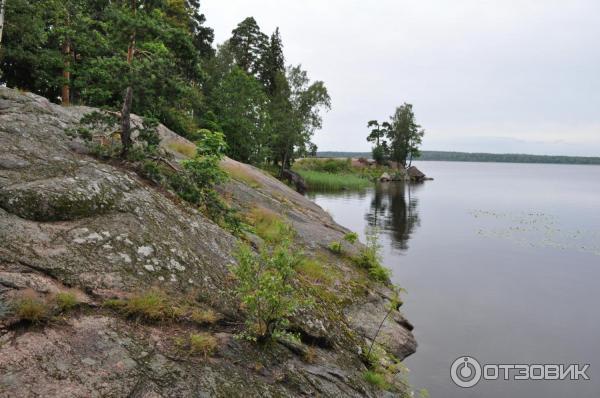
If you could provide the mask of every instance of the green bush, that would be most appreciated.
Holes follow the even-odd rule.
[[[334,174],[346,173],[350,173],[353,171],[352,168],[351,159],[338,159],[330,158],[326,159],[320,158],[308,158],[297,161],[293,167],[298,170],[306,170],[317,171]]]
[[[159,123],[157,119],[153,118],[144,118],[141,127],[135,129],[138,131],[138,135],[137,139],[144,147],[144,151],[148,154],[154,154],[157,150],[159,146],[161,140],[157,130]]]
[[[241,245],[235,254],[238,264],[233,270],[238,280],[237,292],[247,313],[246,330],[243,336],[251,340],[260,341],[287,335],[286,328],[289,323],[288,318],[300,305],[299,297],[291,283],[295,273],[295,269],[301,260],[300,256],[292,252],[286,243],[271,249],[263,248],[257,255],[246,245]]]

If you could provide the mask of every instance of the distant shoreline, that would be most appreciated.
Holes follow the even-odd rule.
[[[547,164],[566,164],[589,165],[600,165],[600,157],[559,156],[551,155],[510,154],[475,153],[463,152],[437,151],[421,151],[421,157],[413,160],[426,161],[449,161],[472,162],[518,163]],[[358,158],[362,157],[371,158],[371,152],[348,152],[324,151],[317,153],[317,157]]]

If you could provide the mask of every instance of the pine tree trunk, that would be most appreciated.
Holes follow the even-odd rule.
[[[1,47],[3,29],[4,23],[4,16],[5,4],[5,0],[0,0],[0,45]]]
[[[121,132],[122,154],[123,157],[126,157],[132,144],[131,135],[131,121],[130,117],[132,102],[133,94],[133,90],[130,85],[126,90],[123,105],[121,112]]]
[[[126,89],[121,114],[121,135],[122,151],[121,156],[126,157],[132,144],[131,135],[131,120],[130,116],[133,98],[133,89],[129,81],[129,85]],[[130,42],[127,55],[127,64],[131,67],[134,58],[136,39],[135,29],[131,34]],[[136,12],[136,0],[131,0],[131,7],[134,16]]]
[[[287,149],[284,153],[282,160],[281,165],[279,176],[282,177],[285,169],[285,165],[287,161],[288,156],[287,151]]]
[[[66,39],[63,45],[63,54],[64,58],[63,71],[63,76],[64,82],[63,82],[61,98],[62,98],[62,106],[70,106],[70,60],[71,51],[70,40]]]

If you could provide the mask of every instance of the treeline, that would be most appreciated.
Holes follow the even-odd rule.
[[[600,165],[600,157],[585,157],[565,156],[543,155],[515,154],[470,153],[466,152],[430,151],[421,150],[418,160],[427,161],[451,161],[474,162],[490,162],[513,163],[534,163],[557,164],[567,164]],[[371,157],[371,153],[367,152],[346,152],[325,151],[316,153],[318,157],[329,158],[329,157],[338,158],[358,158],[362,157],[367,158]]]
[[[207,25],[198,0],[12,0],[5,2],[5,16],[0,54],[0,83],[37,93],[63,105],[80,104],[133,113],[158,120],[179,134],[192,140],[200,139],[202,129],[223,132],[228,145],[227,154],[240,161],[258,164],[266,162],[289,166],[295,157],[317,152],[311,141],[312,134],[321,126],[320,110],[330,108],[330,98],[322,81],[311,82],[301,66],[286,66],[282,41],[278,28],[270,36],[261,31],[253,17],[247,18],[238,25],[225,43],[215,47],[213,30]],[[121,124],[123,132],[127,129],[125,120]]]

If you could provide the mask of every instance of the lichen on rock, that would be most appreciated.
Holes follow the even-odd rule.
[[[293,315],[290,325],[302,340],[293,344],[274,343],[265,347],[235,338],[244,319],[231,270],[237,238],[184,203],[180,203],[126,169],[73,151],[73,139],[67,133],[90,108],[78,107],[61,108],[40,97],[0,87],[0,396],[115,396],[170,396],[265,397],[330,396],[373,397],[383,395],[362,379],[366,366],[359,352],[385,314],[386,300],[376,282],[369,281],[349,260],[331,255],[325,245],[341,238],[349,231],[335,223],[320,207],[258,169],[227,159],[223,160],[251,177],[252,185],[236,179],[218,188],[242,214],[259,205],[285,218],[294,230],[296,247],[327,266],[333,279],[327,284],[297,284],[315,304]],[[111,300],[124,301],[156,289],[181,306],[207,308],[220,315],[210,324],[198,324],[184,317],[173,317],[154,324],[140,322],[107,305]],[[64,291],[74,292],[82,307],[67,313],[55,313],[56,321],[26,327],[14,316],[14,301],[30,293],[56,311],[53,296]],[[414,352],[416,346],[410,324],[398,312],[384,325],[379,342],[399,359]],[[197,332],[213,335],[218,344],[213,356],[205,358],[183,350],[180,342]],[[158,129],[163,142],[186,141],[161,125]]]

